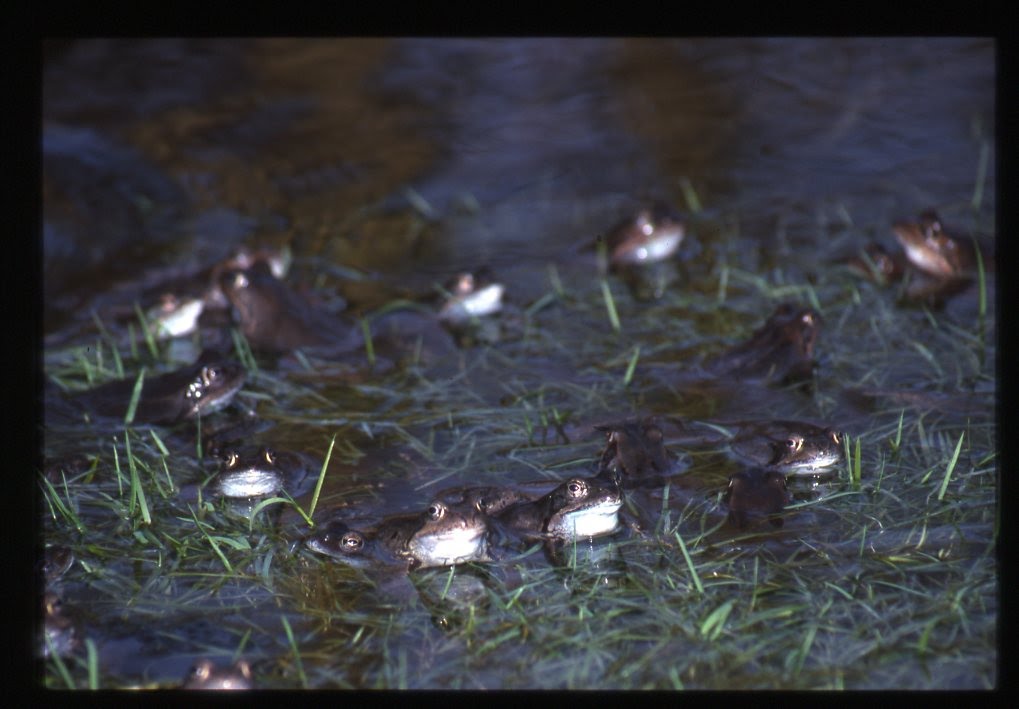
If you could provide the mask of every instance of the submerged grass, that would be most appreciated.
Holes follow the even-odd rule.
[[[867,410],[845,402],[836,386],[942,394],[995,388],[979,349],[985,341],[945,312],[897,308],[886,291],[833,279],[811,283],[792,272],[759,276],[744,268],[737,246],[708,245],[704,253],[719,259],[683,289],[656,302],[640,302],[608,280],[548,269],[552,292],[539,298],[518,338],[464,353],[464,366],[430,370],[424,357],[406,370],[318,385],[292,372],[258,371],[252,357],[244,396],[273,427],[266,441],[308,450],[330,439],[317,481],[307,497],[266,501],[240,514],[218,500],[186,498],[184,488],[209,476],[192,454],[202,426],[231,419],[227,415],[171,429],[121,427],[112,440],[89,429],[46,443],[49,452],[100,452],[91,474],[43,480],[45,539],[72,548],[78,561],[60,581],[69,605],[88,608],[86,656],[47,662],[47,686],[131,686],[133,673],[104,666],[102,654],[129,633],[141,665],[162,685],[175,684],[198,655],[252,659],[263,687],[690,688],[972,688],[996,684],[996,432],[992,409],[961,415],[948,408],[879,399]],[[326,499],[379,514],[421,508],[432,493],[448,485],[555,480],[592,472],[604,438],[581,433],[592,423],[651,413],[688,416],[690,395],[678,373],[656,374],[649,362],[667,360],[682,346],[740,339],[783,298],[823,305],[827,324],[818,343],[821,361],[815,395],[763,388],[745,418],[800,418],[846,424],[845,465],[832,480],[788,482],[795,497],[778,528],[762,518],[741,531],[729,524],[721,494],[735,463],[701,455],[662,485],[627,490],[627,509],[650,517],[642,532],[625,530],[608,539],[576,542],[552,559],[540,547],[506,550],[498,563],[392,574],[350,569],[301,550],[300,542]],[[68,381],[101,381],[124,367],[98,351],[54,364]],[[239,359],[250,355],[242,338],[235,339]],[[727,438],[733,426],[707,422]]]

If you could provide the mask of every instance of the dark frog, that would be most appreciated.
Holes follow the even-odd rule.
[[[266,262],[257,260],[249,269],[226,269],[219,277],[219,284],[223,293],[232,306],[238,326],[254,349],[280,353],[303,347],[321,348],[339,352],[351,351],[363,345],[362,337],[352,324],[342,318],[316,308],[275,276]]]
[[[817,475],[825,472],[843,459],[843,434],[830,427],[822,427],[803,422],[778,420],[768,422],[748,424],[743,426],[732,439],[731,448],[739,456],[751,463],[786,474],[803,475]]]
[[[485,516],[471,505],[451,505],[434,500],[424,512],[386,517],[374,527],[363,531],[352,528],[340,519],[330,522],[323,531],[308,538],[305,542],[310,549],[354,566],[389,565],[404,565],[409,569],[448,566],[471,561],[488,561],[487,539],[488,531]]]
[[[856,275],[874,282],[882,286],[898,281],[902,278],[906,264],[905,258],[901,253],[890,252],[877,242],[869,242],[858,255],[849,259],[846,264],[850,271]]]
[[[250,665],[244,660],[239,660],[232,666],[221,667],[207,659],[202,659],[190,668],[181,686],[184,689],[215,690],[246,690],[254,687]]]
[[[302,485],[309,477],[309,462],[301,455],[287,451],[279,451],[266,447],[255,449],[230,448],[220,455],[221,462],[219,470],[212,482],[212,488],[219,494],[228,498],[254,498],[274,495],[285,489],[291,496],[299,495]]]
[[[620,527],[619,512],[622,506],[622,497],[617,481],[596,477],[586,478],[574,477],[564,482],[549,493],[533,501],[516,503],[508,506],[496,516],[500,524],[526,538],[539,538],[572,541],[579,538],[590,538],[612,534]]]
[[[79,625],[64,613],[62,601],[58,595],[52,592],[45,592],[42,604],[43,617],[42,636],[40,640],[40,653],[44,658],[52,655],[65,656],[76,651],[81,643]]]
[[[664,443],[664,434],[655,417],[647,417],[636,421],[627,421],[614,424],[596,425],[595,429],[606,433],[606,446],[601,456],[598,466],[599,473],[619,473],[623,479],[632,479],[648,475],[665,475],[673,468],[672,458]]]
[[[496,516],[509,506],[517,503],[533,501],[538,495],[525,492],[510,487],[488,486],[468,486],[448,489],[437,493],[437,499],[447,504],[454,505],[465,505],[476,509],[483,514],[492,517]]]
[[[790,499],[784,475],[776,470],[754,469],[733,474],[730,478],[725,495],[725,501],[729,509],[729,519],[741,529],[747,526],[753,516],[766,515],[773,526],[779,527],[783,526],[783,519],[775,515],[783,510]]]
[[[134,417],[135,422],[143,423],[170,424],[186,419],[209,415],[226,407],[245,382],[245,370],[238,365],[225,360],[217,352],[205,351],[192,365],[155,377],[145,377]],[[122,418],[126,415],[136,383],[135,377],[108,383],[75,395],[74,400],[89,410],[101,415]]]
[[[783,384],[812,379],[815,366],[814,352],[817,335],[822,323],[822,317],[812,308],[785,303],[780,305],[761,327],[755,331],[748,340],[733,347],[708,363],[709,369],[716,374],[743,380],[760,380]]]

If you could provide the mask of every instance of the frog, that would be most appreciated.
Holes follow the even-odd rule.
[[[300,454],[263,446],[259,448],[230,447],[220,452],[220,464],[218,472],[210,484],[215,492],[224,497],[246,499],[275,495],[284,490],[293,497],[301,493],[302,483],[309,479],[309,462]]]
[[[786,484],[786,477],[780,471],[761,468],[753,468],[735,473],[730,477],[724,497],[729,510],[729,521],[741,529],[745,528],[753,516],[762,514],[767,515],[771,524],[776,527],[783,527],[783,518],[777,516],[791,500]]]
[[[827,472],[843,460],[844,434],[829,426],[820,426],[800,421],[776,420],[743,424],[729,443],[734,453],[752,464],[789,475],[818,475]]]
[[[976,257],[972,240],[952,236],[943,228],[941,220],[934,210],[926,210],[919,215],[918,221],[898,221],[892,226],[893,233],[904,250],[909,263],[920,272],[940,280],[968,278],[974,275],[976,267]]]
[[[249,663],[242,659],[229,666],[218,666],[209,659],[201,659],[190,668],[181,685],[181,689],[216,690],[244,690],[254,688],[251,669]]]
[[[80,631],[76,622],[64,614],[62,599],[55,593],[51,591],[46,591],[43,596],[42,603],[43,625],[42,632],[43,636],[40,640],[40,652],[43,657],[49,657],[54,654],[62,657],[73,653],[81,646]]]
[[[951,235],[944,227],[940,218],[934,210],[927,210],[921,213],[917,221],[899,221],[894,224],[892,230],[905,252],[905,256],[912,269],[911,276],[902,294],[903,301],[924,302],[936,307],[942,306],[947,299],[966,290],[977,274],[978,252],[985,274],[994,270],[994,256],[992,248],[971,238]]]
[[[813,377],[815,366],[814,353],[817,336],[823,321],[819,313],[812,308],[782,302],[762,326],[753,332],[749,339],[729,349],[707,363],[708,370],[717,375],[730,377],[739,380],[757,380],[781,385],[805,382]]]
[[[547,494],[532,501],[512,503],[495,516],[501,528],[507,529],[526,539],[551,539],[569,542],[581,538],[592,538],[612,534],[620,527],[619,512],[622,506],[622,496],[617,480],[596,476],[592,477],[571,477]]]
[[[900,252],[887,250],[883,245],[875,241],[870,241],[858,255],[851,258],[846,262],[847,268],[856,275],[874,282],[882,287],[901,280],[905,271],[907,263],[905,256]]]
[[[288,274],[291,261],[291,255],[288,247],[280,249],[263,248],[253,249],[242,245],[234,254],[213,266],[210,270],[207,278],[208,284],[202,296],[202,300],[208,307],[223,309],[229,307],[230,303],[222,289],[220,279],[224,272],[250,269],[258,262],[264,263],[271,275],[278,280],[283,279]]]
[[[158,303],[146,312],[146,323],[153,336],[158,340],[165,340],[190,334],[196,330],[199,319],[205,308],[205,301],[200,297],[181,296],[171,293],[162,293]]]
[[[663,261],[673,256],[684,239],[685,229],[683,221],[671,208],[659,203],[639,210],[636,214],[623,220],[610,229],[605,238],[610,268],[616,270]]]
[[[139,306],[145,312],[144,322],[150,334],[157,340],[165,340],[190,335],[202,325],[220,325],[222,318],[216,315],[230,306],[219,284],[219,277],[224,270],[249,268],[257,262],[264,262],[276,278],[282,278],[289,266],[289,251],[263,248],[255,250],[242,246],[233,254],[210,267],[172,266],[145,270],[138,282],[121,285],[106,297],[114,299],[114,305],[103,311],[115,322],[135,322]]]
[[[73,552],[69,547],[58,545],[50,545],[45,548],[39,565],[43,573],[44,579],[48,585],[56,581],[66,573],[72,566],[75,560]]]
[[[166,374],[144,378],[141,394],[135,411],[134,421],[140,423],[173,424],[184,420],[207,416],[228,406],[243,385],[246,378],[245,370],[213,350],[206,350],[192,364]],[[107,383],[72,396],[73,400],[83,407],[100,415],[124,418],[131,400],[137,379],[132,377]]]
[[[344,318],[316,308],[274,276],[269,265],[263,261],[257,261],[248,269],[226,269],[219,275],[219,283],[223,293],[232,306],[234,318],[252,348],[272,353],[283,353],[302,348],[318,348],[332,352],[347,352],[363,347],[363,339],[358,328]]]
[[[539,495],[520,490],[512,487],[486,486],[466,486],[446,489],[436,494],[436,498],[448,504],[460,505],[464,504],[477,510],[488,517],[495,517],[508,507],[519,502],[531,502]]]
[[[412,569],[448,566],[471,561],[488,561],[487,537],[489,532],[485,517],[475,507],[468,504],[449,504],[435,499],[424,512],[394,515],[385,518],[376,525],[363,531],[352,528],[343,520],[332,520],[319,532],[308,537],[305,542],[310,549],[356,567],[367,567],[375,565],[391,565]]]
[[[454,279],[443,288],[444,300],[438,312],[439,320],[453,327],[461,327],[481,317],[499,312],[502,308],[505,285],[495,282],[488,268],[481,268],[476,273],[464,272],[456,275]]]
[[[631,481],[646,476],[667,475],[674,467],[673,457],[664,444],[664,435],[657,417],[649,416],[642,419],[594,426],[595,430],[606,433],[606,444],[598,464],[598,472],[611,474],[618,472],[622,480]]]

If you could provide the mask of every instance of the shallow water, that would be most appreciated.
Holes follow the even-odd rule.
[[[844,469],[820,490],[795,490],[801,503],[779,529],[734,530],[718,498],[736,464],[726,455],[689,449],[690,463],[664,487],[630,494],[656,532],[597,541],[571,564],[549,563],[539,551],[468,579],[456,600],[425,587],[450,581],[446,570],[369,580],[288,546],[306,530],[293,508],[249,526],[218,507],[202,513],[234,559],[228,572],[173,489],[205,474],[195,457],[194,427],[158,431],[171,453],[163,457],[144,426],[133,440],[153,521],[142,525],[114,470],[127,462],[123,424],[87,425],[57,417],[57,394],[48,390],[43,459],[98,454],[96,473],[57,485],[88,534],[48,507],[41,509],[45,542],[72,546],[78,560],[59,588],[97,646],[103,686],[172,685],[199,656],[251,658],[260,687],[980,687],[996,684],[994,276],[984,316],[974,286],[937,310],[896,303],[895,292],[852,279],[835,262],[874,238],[892,247],[891,222],[935,206],[949,224],[993,239],[995,206],[994,42],[980,39],[636,40],[570,38],[481,40],[89,40],[48,46],[43,85],[44,366],[67,387],[84,387],[80,359],[112,358],[96,319],[116,338],[129,376],[141,362],[161,370],[191,360],[201,343],[182,341],[136,358],[125,344],[133,305],[173,274],[213,264],[242,244],[288,245],[295,258],[289,282],[360,317],[394,299],[423,294],[458,271],[488,265],[508,289],[497,342],[461,348],[458,356],[384,371],[262,358],[239,399],[266,423],[251,436],[322,459],[334,434],[338,440],[316,517],[340,504],[374,516],[424,507],[434,492],[456,484],[555,479],[591,470],[601,439],[557,430],[649,413],[701,419],[799,418],[833,423],[863,441],[863,490],[853,488]],[[698,376],[703,359],[744,338],[786,300],[812,304],[824,317],[814,391],[720,384]],[[656,199],[677,206],[688,222],[674,281],[656,302],[639,301],[615,275],[607,278],[621,330],[611,328],[595,256],[582,248],[637,206]],[[846,389],[909,389],[968,397],[963,405],[891,398],[860,404]],[[913,581],[894,564],[923,566],[914,621],[884,593]],[[931,562],[908,532],[927,519],[952,548]],[[861,555],[845,548],[866,528],[895,540]],[[936,494],[960,434],[965,438],[945,503]],[[688,540],[704,589],[695,585],[674,533]],[[730,599],[737,605],[716,633],[704,619]],[[918,644],[952,648],[934,668]],[[946,616],[930,597],[956,593],[960,599]],[[821,549],[791,569],[785,561],[794,549]],[[815,645],[790,664],[808,628]],[[879,614],[871,633],[844,634]],[[51,665],[46,684],[64,686]],[[758,644],[773,633],[773,653]]]

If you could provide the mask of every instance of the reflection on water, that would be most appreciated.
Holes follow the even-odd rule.
[[[48,268],[92,254],[87,266],[127,240],[161,238],[146,205],[163,208],[181,201],[152,171],[157,166],[188,193],[192,210],[229,206],[260,220],[271,235],[282,227],[307,246],[358,259],[374,268],[399,269],[408,249],[383,250],[389,263],[377,263],[363,248],[339,247],[335,240],[368,238],[357,230],[358,211],[379,200],[384,208],[406,207],[409,187],[439,216],[480,208],[477,219],[454,219],[416,255],[415,268],[429,277],[486,263],[518,265],[521,259],[562,260],[576,242],[590,237],[639,201],[661,199],[686,208],[679,182],[688,178],[710,210],[739,214],[744,234],[759,239],[779,230],[794,239],[847,212],[862,222],[893,208],[907,214],[928,205],[961,204],[973,193],[981,143],[994,137],[992,42],[971,39],[635,40],[573,39],[123,42],[83,41],[54,53],[45,71],[46,251]],[[380,231],[364,227],[374,240],[404,239],[407,225],[399,221]],[[116,186],[123,206],[87,196],[96,183]],[[170,232],[193,246],[218,234]],[[61,286],[47,283],[48,304]],[[131,262],[153,256],[127,253]]]

